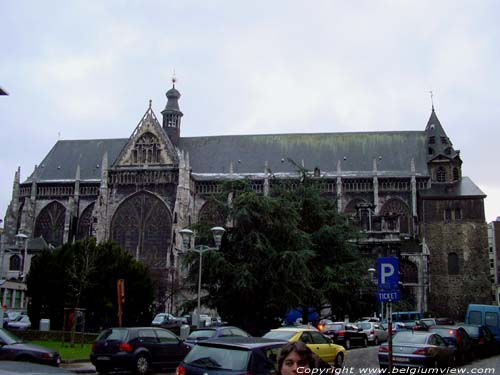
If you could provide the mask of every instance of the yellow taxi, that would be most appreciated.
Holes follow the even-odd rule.
[[[310,349],[324,361],[335,367],[339,368],[343,367],[346,354],[346,351],[344,347],[333,343],[331,339],[320,333],[315,327],[281,327],[283,328],[274,329],[265,334],[263,337],[273,339],[277,339],[292,342],[296,342],[301,341],[307,345]]]

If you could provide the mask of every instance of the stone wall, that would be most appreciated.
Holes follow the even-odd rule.
[[[487,226],[484,220],[483,200],[473,200],[431,200],[425,201],[424,223],[421,227],[421,233],[429,249],[429,276],[430,280],[429,297],[429,311],[438,316],[449,316],[459,321],[464,321],[466,308],[469,303],[490,303],[490,297],[488,258]],[[463,219],[457,220],[443,221],[444,209],[461,209]],[[458,271],[456,275],[450,267],[450,256],[453,252],[457,255],[458,263]]]

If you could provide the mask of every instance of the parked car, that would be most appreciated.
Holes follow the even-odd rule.
[[[348,350],[353,346],[359,346],[366,347],[368,344],[368,336],[359,328],[355,325],[351,323],[339,322],[334,322],[336,323],[327,324],[321,332],[332,339],[335,343],[344,346]]]
[[[433,332],[438,334],[443,337],[444,340],[456,346],[457,348],[457,360],[459,364],[464,364],[468,360],[472,360],[474,357],[473,353],[472,340],[464,328],[456,326],[434,326],[429,328],[429,332]]]
[[[248,333],[241,329],[237,327],[231,326],[215,326],[213,327],[209,327],[193,330],[186,339],[185,342],[190,345],[194,345],[203,340],[212,339],[220,337],[252,337]]]
[[[0,360],[25,361],[32,362],[54,366],[59,366],[60,362],[60,355],[56,350],[50,349],[37,345],[25,343],[18,337],[5,329],[0,328]]]
[[[472,346],[473,352],[475,357],[482,358],[493,355],[497,354],[497,343],[491,331],[487,326],[473,325],[466,325],[464,324],[459,326],[463,328],[468,334],[472,341]]]
[[[455,346],[446,343],[441,336],[433,332],[413,331],[402,331],[393,337],[393,366],[400,367],[446,368],[447,367],[454,367],[456,362],[456,350]],[[388,356],[389,350],[388,343],[384,343],[379,346],[378,356],[380,368],[388,368]]]
[[[29,362],[7,361],[2,361],[0,368],[0,375],[42,375],[75,375],[75,372],[64,369],[60,367],[57,367]]]
[[[368,339],[368,343],[375,345],[379,345],[379,343],[386,341],[388,336],[388,331],[380,323],[376,322],[362,322],[357,325],[362,331],[366,335]]]
[[[31,323],[28,315],[19,315],[16,319],[7,323],[7,329],[24,330],[30,328],[31,328]]]
[[[263,336],[265,338],[280,340],[284,340],[290,342],[302,341],[304,343],[325,362],[339,368],[343,367],[346,351],[344,347],[336,344],[328,337],[320,333],[317,329],[313,328],[285,327],[282,328],[274,329],[270,331]]]
[[[288,342],[281,340],[274,340],[256,337],[223,337],[225,338],[212,339],[203,341],[194,346],[177,368],[176,375],[237,375],[241,374],[266,375],[276,372],[277,368],[277,360],[280,350]]]
[[[19,316],[24,315],[27,313],[25,311],[13,310],[8,310],[4,312],[3,321],[3,327],[6,328],[7,328],[7,324],[11,321],[12,321],[16,320]]]
[[[119,369],[132,370],[139,374],[146,374],[150,368],[156,368],[175,369],[184,357],[190,351],[190,346],[185,344],[174,334],[170,331],[165,329],[154,327],[134,327],[132,328],[109,328],[100,333],[92,347],[90,358],[92,363],[96,368],[97,372],[103,374],[115,369]]]
[[[181,326],[183,323],[183,319],[175,316],[169,313],[160,313],[155,316],[155,317],[152,322],[151,325],[157,327],[162,327],[166,328],[170,327]]]
[[[425,326],[430,327],[437,325],[453,325],[456,323],[453,319],[445,317],[441,317],[443,318],[427,318],[421,319],[417,322],[421,324],[425,324]]]

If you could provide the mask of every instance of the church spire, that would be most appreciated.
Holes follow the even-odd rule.
[[[180,110],[178,101],[181,96],[180,92],[175,88],[176,79],[174,75],[172,78],[172,88],[166,92],[167,99],[167,103],[165,109],[161,113],[163,117],[163,128],[173,144],[177,146],[179,142],[180,134],[181,116],[182,118],[183,114]]]

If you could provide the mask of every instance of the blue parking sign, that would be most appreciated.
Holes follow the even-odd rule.
[[[382,258],[378,258],[377,266],[378,288],[380,290],[392,290],[394,291],[400,289],[398,284],[399,280],[399,263],[398,258],[394,257],[384,257]]]

